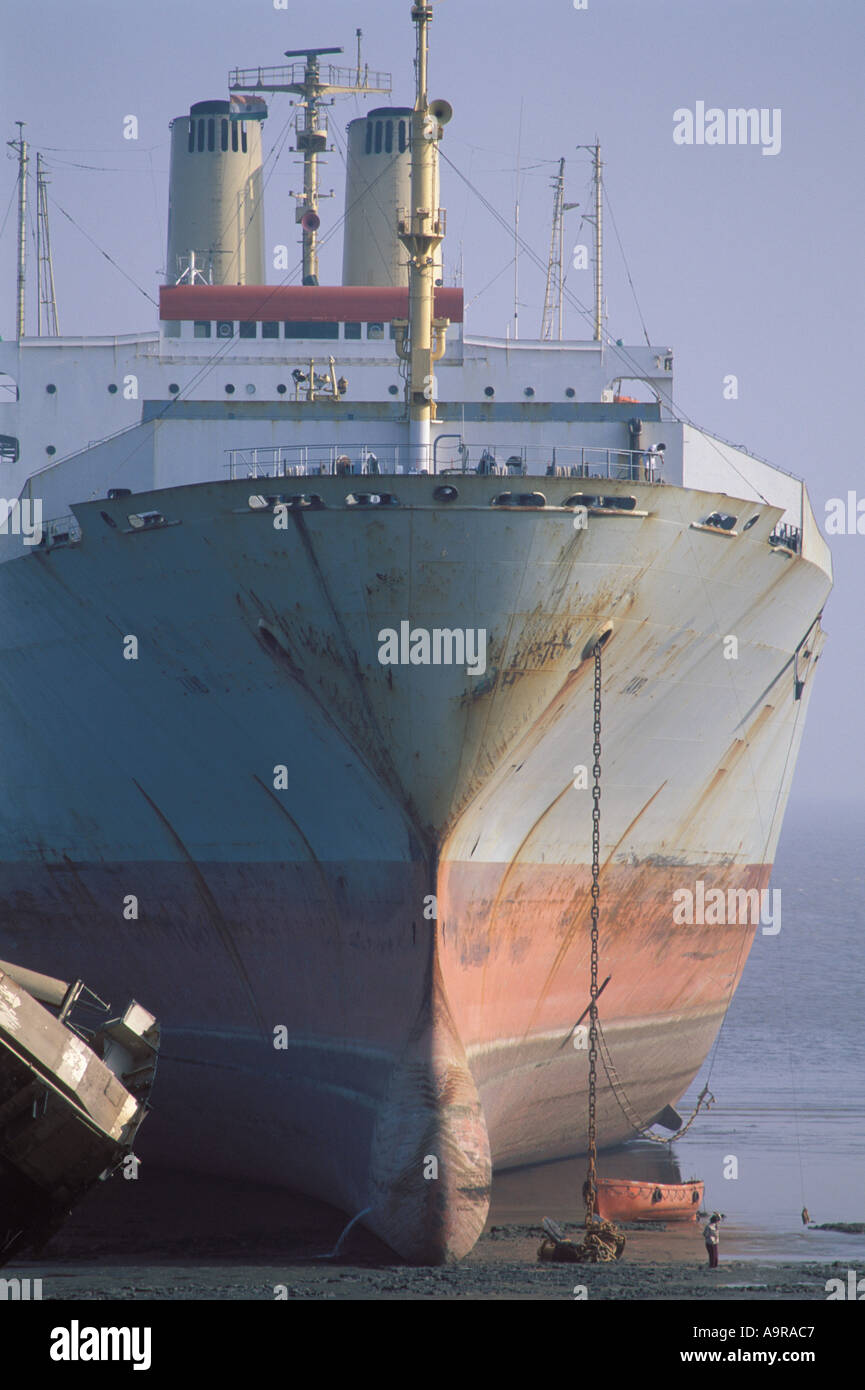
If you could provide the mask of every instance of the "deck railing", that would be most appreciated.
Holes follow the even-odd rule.
[[[594,446],[492,445],[468,447],[457,434],[439,438],[434,444],[431,472],[438,475],[475,474],[494,476],[552,476],[663,483],[661,457],[648,450],[637,451]],[[412,467],[406,446],[361,444],[332,446],[300,445],[270,446],[227,450],[228,462],[225,467],[231,479],[366,475],[395,475],[428,471]]]

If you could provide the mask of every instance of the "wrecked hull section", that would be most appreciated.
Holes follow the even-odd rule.
[[[155,1072],[160,1032],[153,1016],[133,1002],[121,1017],[88,1031],[72,1022],[72,1012],[86,993],[80,983],[68,985],[0,961],[0,1266],[27,1249],[39,1250],[101,1177],[106,1177],[127,1160],[137,1164],[132,1145],[145,1115]],[[29,991],[35,988],[46,1002],[57,1006],[56,1015]],[[58,998],[55,986],[62,985],[63,994]]]

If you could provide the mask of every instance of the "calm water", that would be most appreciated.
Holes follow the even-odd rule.
[[[805,1231],[799,1217],[804,1204],[814,1222],[865,1221],[865,807],[823,807],[790,811],[785,821],[771,885],[781,890],[782,926],[777,936],[757,935],[714,1052],[677,1108],[683,1116],[690,1114],[699,1091],[707,1079],[717,1102],[673,1147],[640,1144],[603,1158],[600,1172],[672,1181],[697,1175],[706,1182],[706,1204],[725,1213],[727,1235],[735,1238],[737,1256],[768,1258],[865,1259],[865,1237]],[[573,1216],[570,1193],[580,1191],[582,1160],[501,1175],[495,1192],[493,1221],[534,1219],[544,1214]],[[724,1163],[729,1154],[738,1159],[738,1178],[724,1180]]]

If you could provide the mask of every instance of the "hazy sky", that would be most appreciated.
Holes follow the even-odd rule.
[[[570,0],[437,0],[432,34],[431,90],[456,108],[442,150],[508,221],[513,217],[519,145],[521,233],[545,262],[552,209],[551,175],[560,156],[567,158],[567,198],[582,205],[568,216],[568,246],[591,237],[579,221],[590,196],[588,155],[575,147],[601,139],[610,206],[652,342],[675,347],[678,403],[698,423],[805,478],[821,523],[827,498],[865,495],[860,425],[865,314],[862,267],[865,191],[862,83],[865,19],[863,0],[590,0],[582,11]],[[61,214],[61,207],[154,298],[165,256],[169,120],[198,100],[226,96],[229,68],[279,64],[285,48],[343,45],[346,65],[355,64],[355,28],[362,25],[365,62],[393,73],[395,100],[412,101],[414,39],[409,0],[324,0],[277,10],[271,0],[44,0],[37,6],[4,0],[0,90],[3,139],[15,138],[18,118],[50,167],[52,233],[61,328],[66,333],[122,333],[155,327],[154,306]],[[865,663],[861,616],[865,571],[865,536],[831,536],[837,583],[824,620],[830,639],[820,667],[793,798],[862,797],[863,756],[860,720]],[[445,164],[442,200],[448,210],[447,279],[463,254],[469,330],[503,335],[514,310],[510,238]],[[780,110],[780,152],[765,156],[760,146],[675,144],[674,111],[707,107]],[[267,244],[297,242],[290,190],[299,186],[298,168],[284,140],[291,109],[285,96],[273,98],[264,147],[284,151],[267,165]],[[609,213],[605,224],[608,327],[613,336],[640,342],[640,322]],[[15,251],[14,162],[6,149],[0,203],[0,333],[14,334]],[[524,255],[520,269],[521,336],[537,335],[544,290],[543,274]],[[324,170],[322,186],[338,196],[322,208],[323,236],[341,217],[344,165],[336,152]],[[336,143],[365,103],[343,98],[330,113]],[[338,281],[342,267],[339,232],[324,247],[321,280]],[[591,271],[570,273],[567,286],[587,305],[591,299]],[[566,336],[586,336],[583,318],[567,309]],[[138,116],[139,140],[123,139],[124,116]],[[739,400],[724,400],[723,378],[738,376]]]

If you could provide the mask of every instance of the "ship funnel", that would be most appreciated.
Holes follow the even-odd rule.
[[[229,101],[218,100],[195,103],[187,116],[171,121],[171,142],[166,283],[264,284],[264,214],[262,198],[261,120],[230,119]]]
[[[349,123],[346,183],[346,207],[342,280],[344,285],[395,287],[405,288],[408,284],[408,258],[397,232],[398,210],[411,206],[411,137],[412,109],[407,107],[381,107]],[[441,279],[441,247],[436,247],[435,279]],[[438,203],[438,184],[436,180],[436,207]]]

